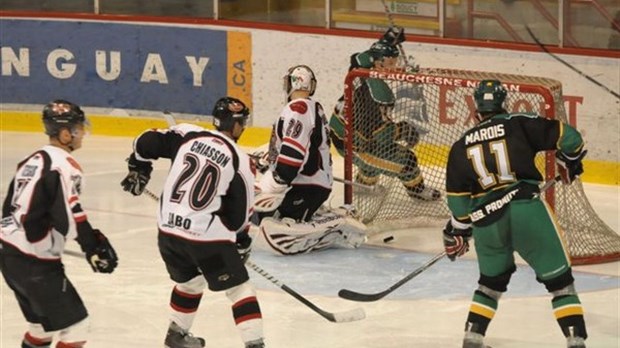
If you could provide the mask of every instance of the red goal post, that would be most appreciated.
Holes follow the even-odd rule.
[[[415,154],[426,185],[442,192],[442,199],[436,202],[423,202],[410,198],[397,178],[384,171],[377,184],[383,189],[379,195],[357,190],[351,185],[345,185],[345,203],[355,205],[364,222],[381,230],[379,226],[402,228],[424,225],[428,226],[444,224],[450,215],[445,200],[445,167],[450,146],[468,129],[474,124],[476,110],[472,92],[481,79],[499,79],[509,91],[505,106],[509,112],[534,112],[546,117],[568,121],[563,102],[561,82],[553,79],[521,75],[449,69],[422,69],[414,74],[400,70],[382,70],[355,69],[349,72],[345,80],[345,90],[344,179],[355,182],[357,170],[356,161],[366,161],[355,152],[353,124],[379,115],[366,114],[361,104],[355,105],[354,91],[364,79],[379,79],[387,83],[394,95],[396,102],[391,111],[391,120],[410,122],[417,127],[421,135],[420,142],[412,149]],[[556,185],[545,192],[545,200],[555,211],[563,231],[574,264],[600,263],[620,259],[620,237],[599,218],[588,201],[580,181],[568,186]],[[537,166],[547,181],[555,177],[555,155],[551,152],[538,154]],[[381,158],[381,148],[373,147],[373,159]]]

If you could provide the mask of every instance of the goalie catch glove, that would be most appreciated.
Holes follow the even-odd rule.
[[[118,258],[116,253],[109,241],[100,230],[94,228],[93,232],[97,243],[92,249],[86,250],[86,259],[94,272],[105,273],[112,273],[118,264]]]
[[[130,192],[133,196],[138,196],[142,194],[150,179],[150,175],[152,171],[152,166],[151,162],[145,161],[141,161],[136,158],[134,153],[132,153],[127,160],[129,172],[126,177],[122,180],[121,185],[124,191]]]
[[[400,44],[406,40],[404,32],[404,28],[400,27],[392,26],[387,29],[387,30],[381,38],[380,40],[391,46],[395,46]]]
[[[455,228],[450,219],[443,231],[443,242],[446,253],[449,259],[453,262],[458,257],[464,255],[469,249],[469,244],[468,242],[472,235],[472,230],[471,225],[458,222],[454,222],[462,228]]]
[[[237,233],[236,240],[236,244],[237,250],[243,263],[244,263],[250,258],[251,251],[252,238],[248,235],[249,225],[244,231]]]
[[[557,161],[559,175],[560,175],[564,184],[569,184],[573,182],[576,178],[584,172],[583,167],[582,160],[585,156],[587,154],[587,150],[583,150],[583,151],[572,154],[567,154],[558,149],[555,154]]]

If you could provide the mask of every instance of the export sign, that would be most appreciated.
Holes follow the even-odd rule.
[[[251,107],[252,102],[251,38],[250,33],[230,32],[208,29],[170,26],[89,21],[66,21],[10,19],[2,18],[0,22],[0,102],[22,104],[44,104],[54,99],[64,98],[84,106],[161,111],[166,110],[179,113],[210,114],[216,99],[228,95],[239,98]]]

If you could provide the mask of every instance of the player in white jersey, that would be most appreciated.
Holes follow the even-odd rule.
[[[80,195],[84,186],[82,169],[71,153],[81,147],[87,121],[84,113],[78,105],[64,100],[55,100],[44,107],[42,117],[49,143],[19,163],[14,177],[10,184],[2,209],[2,218],[0,232],[0,265],[5,281],[14,292],[22,312],[29,325],[21,344],[21,348],[50,347],[57,332],[57,348],[77,348],[86,345],[88,329],[88,313],[78,293],[65,274],[61,257],[67,240],[75,239],[85,253],[90,265],[95,272],[112,273],[117,265],[118,259],[107,238],[98,230],[92,228],[80,203]]]
[[[254,287],[250,284],[244,262],[249,255],[251,239],[248,233],[250,216],[253,212],[254,194],[253,190],[255,171],[249,156],[240,149],[236,142],[243,132],[249,115],[249,110],[241,100],[225,96],[217,101],[213,111],[214,124],[217,131],[211,131],[191,124],[181,124],[162,130],[147,130],[134,140],[133,149],[128,161],[129,173],[121,184],[125,191],[140,196],[149,180],[153,161],[162,158],[171,159],[171,165],[160,200],[158,246],[170,277],[176,283],[172,291],[170,303],[171,312],[169,329],[165,339],[165,346],[171,348],[198,348],[204,346],[206,340],[189,334],[206,285],[212,291],[225,291],[227,297],[231,300],[234,319],[246,347],[257,348],[264,347],[263,339],[262,316]]]
[[[287,255],[302,253],[334,246],[356,247],[363,243],[365,236],[363,225],[348,216],[334,213],[315,214],[330,195],[333,182],[329,132],[326,116],[320,103],[310,98],[316,90],[316,79],[314,73],[308,66],[299,65],[290,68],[284,78],[284,87],[287,97],[287,103],[273,127],[269,148],[269,166],[257,186],[258,193],[256,207],[262,217],[273,214],[273,218],[263,218],[261,222],[261,230],[268,244],[279,253]]]

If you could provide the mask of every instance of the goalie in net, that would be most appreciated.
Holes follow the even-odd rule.
[[[359,222],[346,211],[327,211],[321,208],[323,203],[329,198],[333,182],[332,165],[328,135],[327,121],[321,104],[311,98],[316,88],[316,79],[314,73],[308,66],[299,65],[290,68],[284,78],[284,87],[287,103],[273,127],[268,154],[254,154],[259,172],[263,168],[264,174],[256,186],[255,212],[260,216],[260,230],[268,245],[279,254],[292,255],[333,247],[357,248],[365,241],[365,226]]]
[[[396,119],[393,113],[397,96],[384,80],[373,78],[359,79],[354,86],[354,99],[353,112],[356,116],[353,120],[353,140],[354,156],[353,161],[358,170],[354,181],[369,186],[377,185],[382,175],[399,179],[409,196],[418,201],[437,201],[442,197],[439,191],[426,185],[418,163],[418,159],[413,149],[419,142],[422,132],[410,119]],[[367,51],[352,54],[349,71],[358,68],[366,68],[376,70],[394,70],[398,64],[399,50],[397,46],[405,40],[403,29],[390,28],[379,41],[375,42]],[[344,156],[345,148],[344,144],[345,134],[344,95],[339,100],[330,119],[331,139],[339,153]],[[426,114],[424,106],[423,94],[419,91],[410,91],[409,96],[417,101],[419,106],[410,117],[425,118]]]

